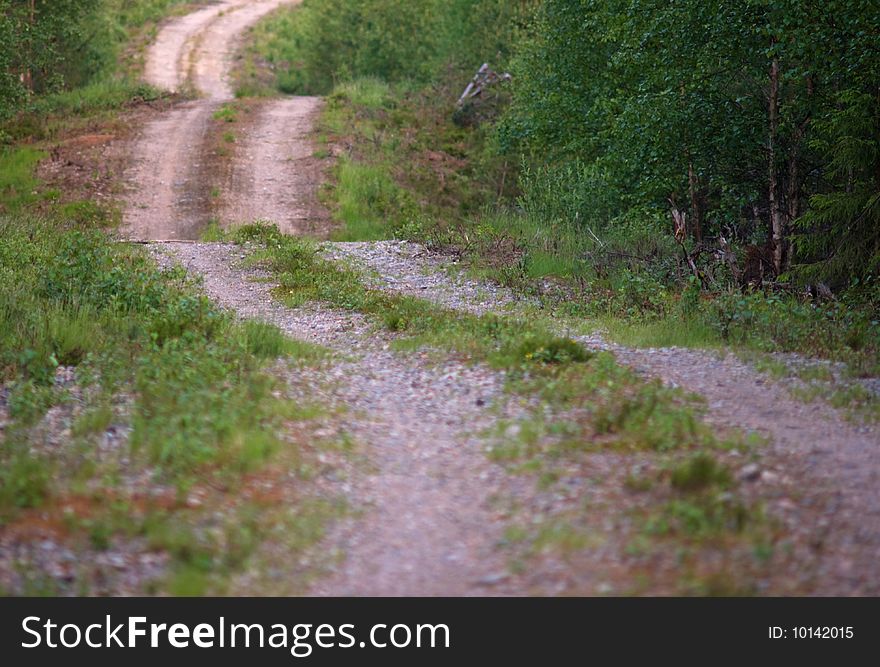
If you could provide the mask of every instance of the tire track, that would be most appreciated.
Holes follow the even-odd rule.
[[[174,93],[193,89],[201,98],[177,106],[145,126],[131,148],[131,162],[126,174],[128,189],[122,229],[123,236],[135,240],[197,239],[212,215],[211,188],[205,169],[210,149],[208,132],[212,115],[222,104],[235,98],[228,78],[232,60],[244,32],[261,18],[285,4],[297,4],[300,0],[226,0],[171,21],[163,27],[148,52],[145,67],[145,81]],[[276,177],[268,178],[279,161],[273,153],[277,146],[252,149],[253,161],[237,169],[241,173],[253,171],[263,175],[261,181],[276,189],[268,195],[251,187],[240,195],[233,191],[229,197],[238,202],[242,211],[250,210],[256,196],[264,201],[285,203],[283,190],[291,184]],[[290,120],[297,112],[305,114],[297,120],[307,128],[313,104],[297,105],[287,99],[270,103],[270,108],[281,104],[283,118]],[[248,180],[240,177],[233,184],[244,188]],[[270,206],[269,211],[276,216],[279,206]],[[302,138],[307,132],[299,129],[298,136]]]
[[[225,186],[223,204],[218,217],[221,224],[225,226],[251,222],[258,219],[272,221],[285,233],[303,236],[326,237],[330,219],[316,197],[322,178],[322,162],[314,156],[310,138],[314,120],[324,102],[319,97],[294,97],[267,102],[254,112],[256,117],[252,128],[239,140],[236,155]]]

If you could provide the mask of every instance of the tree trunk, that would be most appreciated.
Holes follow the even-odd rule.
[[[769,170],[769,190],[770,226],[774,268],[777,275],[782,274],[784,263],[785,221],[783,217],[776,149],[777,145],[780,78],[779,62],[778,58],[774,56],[771,63],[768,107],[769,125],[768,150]]]
[[[800,151],[794,150],[789,162],[787,190],[786,197],[788,222],[794,221],[799,217],[801,212],[800,193],[800,168],[799,164],[800,158]]]
[[[790,228],[793,222],[801,216],[803,206],[801,194],[801,183],[802,173],[801,169],[802,145],[812,118],[812,100],[815,90],[815,84],[812,74],[806,78],[807,106],[807,114],[795,130],[793,137],[791,150],[789,155],[788,178],[786,193],[787,216],[786,225]],[[789,270],[792,259],[792,252],[786,251],[784,258],[784,269]]]
[[[35,0],[29,0],[28,8],[29,12],[28,18],[29,26],[29,36],[27,46],[28,55],[24,70],[21,75],[21,80],[25,87],[29,96],[33,95],[33,79],[31,67],[31,63],[33,58],[33,35],[35,28]]]
[[[699,183],[693,165],[693,161],[689,159],[689,192],[691,203],[692,227],[692,231],[694,239],[698,243],[702,241],[703,221],[703,215]]]
[[[880,191],[880,160],[875,160],[875,188]],[[880,114],[875,114],[875,136],[880,136]],[[876,104],[875,108],[880,110],[880,86],[878,86],[877,91]]]

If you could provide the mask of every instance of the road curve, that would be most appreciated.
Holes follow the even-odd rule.
[[[212,215],[212,184],[206,171],[209,151],[208,132],[212,115],[223,103],[233,100],[234,94],[229,78],[234,54],[239,47],[243,33],[260,19],[281,6],[296,4],[302,0],[223,0],[169,21],[160,31],[147,53],[144,76],[148,83],[171,92],[193,91],[199,98],[177,106],[144,126],[131,147],[131,160],[126,175],[128,189],[122,228],[123,237],[136,240],[196,239]],[[242,158],[250,162],[234,165],[230,187],[242,189],[224,194],[233,205],[224,207],[223,223],[250,221],[256,217],[271,218],[288,231],[299,231],[300,223],[311,215],[299,200],[309,199],[304,194],[285,208],[289,198],[280,194],[295,178],[282,176],[298,169],[297,159],[309,158],[312,151],[278,140],[277,113],[266,107],[258,116],[275,125],[264,133],[272,140],[272,146],[262,146],[247,137],[243,137],[247,150]],[[312,98],[302,98],[305,102],[295,103],[288,99],[267,102],[265,106],[282,105],[298,136],[304,136],[303,125],[309,127],[318,102]],[[272,191],[267,193],[255,188],[253,174],[262,174]],[[272,172],[273,166],[283,165],[283,171]],[[254,211],[267,214],[244,217]],[[282,155],[272,153],[278,149],[287,150]],[[305,188],[309,179],[299,178]],[[259,126],[253,130],[259,135]]]

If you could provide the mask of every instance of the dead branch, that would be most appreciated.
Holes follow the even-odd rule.
[[[508,81],[513,77],[508,73],[499,74],[489,68],[488,63],[484,63],[479,69],[460,97],[457,102],[457,107],[461,108],[470,100],[476,97],[481,96],[485,88],[502,81]]]

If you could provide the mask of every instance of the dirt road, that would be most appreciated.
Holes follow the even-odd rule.
[[[369,464],[350,484],[349,498],[364,514],[339,524],[325,540],[329,575],[314,586],[313,594],[440,595],[619,592],[612,573],[620,571],[631,536],[626,511],[606,481],[625,477],[621,453],[595,453],[595,478],[578,480],[548,503],[591,500],[598,542],[569,562],[511,575],[499,546],[505,541],[503,513],[496,504],[501,497],[541,518],[546,512],[524,488],[524,481],[487,462],[478,434],[517,414],[517,407],[504,397],[502,376],[487,369],[390,352],[388,337],[377,336],[358,316],[318,307],[291,310],[277,304],[252,270],[239,266],[239,250],[226,244],[167,244],[155,250],[166,261],[177,261],[205,279],[206,293],[241,316],[272,321],[290,335],[321,343],[349,355],[319,379],[332,387],[328,396],[346,409],[345,423]],[[213,200],[208,129],[214,112],[234,96],[227,77],[233,52],[248,26],[285,2],[228,0],[167,23],[148,53],[146,76],[155,85],[172,90],[194,89],[201,97],[179,105],[144,127],[134,147],[124,231],[128,238],[142,240],[196,239],[213,215],[223,224],[266,218],[288,233],[321,235],[327,230],[315,221],[316,170],[311,162],[310,127],[321,102],[314,98],[283,98],[257,105],[236,144],[218,208]],[[707,397],[709,422],[759,432],[772,439],[751,484],[773,518],[785,526],[796,561],[807,569],[772,574],[761,590],[843,594],[880,594],[880,498],[877,493],[880,452],[876,429],[849,424],[831,408],[811,408],[790,398],[745,364],[685,350],[634,350],[614,346],[616,357],[637,369]],[[357,261],[379,288],[413,294],[462,310],[504,310],[516,297],[492,286],[457,281],[420,247],[392,244],[336,244],[327,251],[333,258]],[[675,571],[672,560],[652,564],[653,569]],[[599,337],[589,337],[585,344],[608,347]]]
[[[316,223],[315,167],[311,158],[313,151],[306,131],[321,102],[318,98],[303,97],[271,100],[255,105],[248,133],[232,158],[231,175],[225,184],[220,210],[217,206],[218,191],[209,174],[216,157],[209,130],[214,113],[235,98],[229,76],[234,55],[246,30],[267,14],[285,4],[296,4],[300,0],[225,0],[166,23],[148,51],[145,66],[145,80],[155,86],[169,91],[194,93],[199,98],[176,106],[144,127],[131,149],[132,159],[126,177],[128,188],[122,235],[137,240],[196,239],[212,219],[223,225],[262,219],[272,220],[288,233],[323,233]]]

